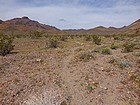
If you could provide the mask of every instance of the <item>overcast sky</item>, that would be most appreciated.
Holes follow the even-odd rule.
[[[42,23],[49,25],[56,26],[57,28],[64,29],[79,29],[83,28],[87,29],[99,26],[105,26],[107,27],[112,26],[117,27],[121,27],[125,25],[128,25],[133,22],[140,18],[140,0],[0,0],[0,19],[5,20],[11,19],[16,17],[20,17],[27,16],[31,19],[36,20]]]

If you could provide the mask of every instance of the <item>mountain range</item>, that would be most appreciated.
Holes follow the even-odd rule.
[[[8,34],[14,33],[15,34],[29,34],[37,31],[39,32],[43,32],[47,34],[48,34],[52,35],[51,34],[55,35],[62,34],[83,35],[83,34],[88,35],[86,34],[90,35],[92,34],[105,35],[122,34],[140,34],[140,19],[127,26],[126,26],[119,28],[112,27],[106,28],[108,27],[99,26],[94,28],[88,29],[75,29],[61,30],[53,26],[48,25],[44,24],[42,24],[37,21],[32,20],[27,17],[23,17],[21,18],[16,18],[9,20],[5,20],[7,21],[0,20],[0,32]]]

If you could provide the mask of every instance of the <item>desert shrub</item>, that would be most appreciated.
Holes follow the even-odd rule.
[[[36,31],[30,34],[30,38],[37,39],[43,36],[44,32],[42,31],[43,32]]]
[[[94,53],[90,52],[91,51],[85,52],[87,51],[81,51],[83,52],[79,52],[75,57],[75,60],[78,61],[78,60],[83,61],[87,61],[91,59],[95,59],[95,57]]]
[[[124,36],[118,35],[116,36],[114,36],[114,40],[118,40],[123,41],[124,40]]]
[[[131,63],[129,61],[125,60],[121,60],[117,62],[119,63],[118,64],[120,68],[126,68],[131,66]]]
[[[84,39],[87,41],[91,41],[91,36],[89,35],[84,35]]]
[[[127,53],[128,52],[133,52],[133,51],[135,44],[126,42],[123,46],[124,47],[123,51]]]
[[[1,34],[0,35],[0,55],[5,56],[5,55],[10,53],[14,48],[14,46],[13,43],[12,45],[13,41],[14,38],[7,35]]]
[[[108,48],[103,48],[102,50],[102,54],[107,54],[108,55],[112,54],[111,50]]]
[[[114,58],[116,57],[111,57],[109,61],[109,63],[113,64],[114,65],[118,64],[118,59]]]
[[[98,35],[92,35],[92,39],[95,44],[100,45],[101,43],[101,37]]]
[[[111,57],[109,61],[109,63],[113,64],[115,66],[116,65],[121,68],[124,69],[122,68],[126,68],[132,66],[130,62],[124,59],[118,59],[114,57]]]
[[[88,85],[87,88],[88,91],[91,92],[92,92],[93,88],[92,86]]]
[[[136,52],[134,55],[138,57],[140,57],[140,52]]]
[[[111,44],[111,49],[117,49],[119,47],[114,43]]]
[[[60,41],[66,41],[68,38],[69,37],[65,35],[61,35],[59,38],[60,38]]]
[[[59,41],[57,37],[49,37],[47,43],[46,44],[47,48],[57,48],[59,44]]]

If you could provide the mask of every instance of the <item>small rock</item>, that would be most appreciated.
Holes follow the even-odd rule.
[[[103,67],[101,67],[101,70],[104,71]]]
[[[108,88],[106,87],[103,88],[106,90],[108,90]]]
[[[44,60],[40,59],[36,59],[37,62],[42,62]]]
[[[63,101],[63,103],[62,101],[60,105],[67,105],[66,101]]]

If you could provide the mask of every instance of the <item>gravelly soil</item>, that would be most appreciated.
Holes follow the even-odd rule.
[[[130,80],[129,73],[131,71],[136,72],[134,71],[140,72],[139,67],[139,63],[136,62],[137,57],[132,55],[135,52],[127,53],[122,53],[120,49],[114,50],[112,55],[104,55],[100,53],[93,52],[95,59],[90,59],[87,61],[74,60],[78,50],[91,51],[95,46],[90,43],[86,42],[84,43],[76,41],[71,42],[63,42],[63,44],[67,44],[63,48],[51,49],[43,49],[44,45],[42,40],[30,41],[26,41],[15,41],[15,51],[16,53],[10,54],[4,57],[0,56],[0,104],[5,105],[60,105],[61,102],[65,102],[69,105],[140,105],[140,98],[136,92],[137,88]],[[113,56],[122,59],[126,59],[130,61],[132,66],[125,68],[121,68],[116,65],[109,63],[109,59]]]

